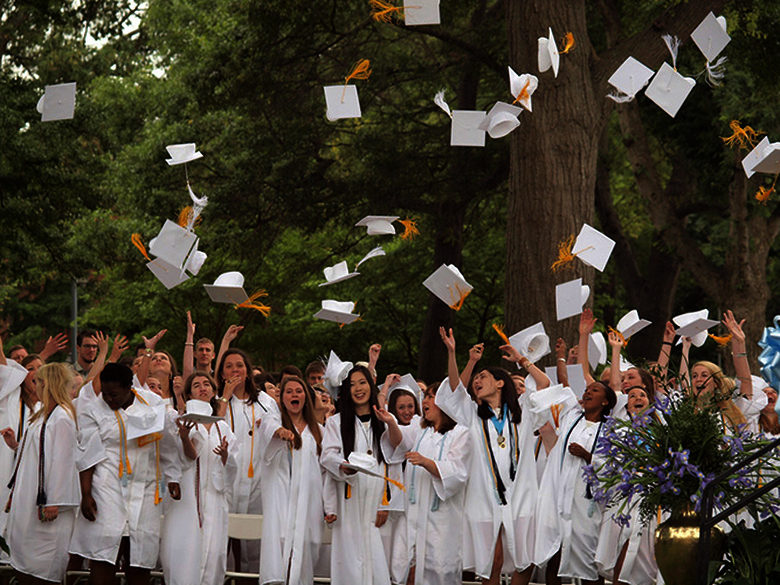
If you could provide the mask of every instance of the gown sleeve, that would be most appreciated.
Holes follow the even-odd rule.
[[[47,498],[46,506],[77,506],[80,502],[80,491],[76,468],[76,460],[78,455],[76,426],[74,421],[65,410],[47,423],[45,439],[45,489]]]
[[[453,390],[450,385],[449,378],[445,378],[442,382],[436,394],[435,402],[438,407],[457,423],[469,427],[473,425],[477,416],[477,404],[472,400],[463,384],[459,382],[457,387]]]
[[[102,461],[108,458],[102,440],[95,410],[96,401],[85,404],[87,405],[78,411],[78,452],[76,460],[76,464],[78,471],[84,471],[93,467]]]
[[[443,501],[459,492],[465,485],[468,479],[468,472],[472,454],[472,446],[471,435],[465,427],[458,426],[449,432],[454,434],[444,456],[435,463],[441,477],[432,476],[434,490],[439,498]]]
[[[322,452],[320,458],[320,462],[323,468],[337,481],[348,481],[349,477],[340,470],[340,466],[345,460],[342,447],[340,429],[340,415],[334,415],[327,419],[324,433],[322,441]]]

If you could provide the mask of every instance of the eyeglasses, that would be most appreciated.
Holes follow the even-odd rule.
[[[85,349],[97,349],[100,347],[96,344],[83,344],[81,347]]]

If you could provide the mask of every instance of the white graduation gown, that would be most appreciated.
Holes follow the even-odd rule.
[[[120,441],[120,427],[116,417],[118,413],[127,429],[127,414],[123,408],[113,412],[101,397],[79,405],[78,420],[81,452],[76,463],[80,471],[94,467],[92,491],[97,507],[96,519],[92,523],[78,513],[69,552],[93,560],[111,563],[116,562],[122,536],[130,536],[130,566],[151,569],[155,567],[158,559],[161,509],[155,502],[158,471],[169,482],[180,481],[180,462],[177,453],[168,447],[164,438],[159,441],[159,467],[156,462],[158,441],[139,446],[139,439]],[[162,404],[162,399],[154,393],[135,388],[137,396],[131,406],[136,409],[153,407]],[[125,452],[132,472],[119,475],[120,461],[125,462]],[[166,417],[166,427],[171,423]]]
[[[469,480],[466,490],[466,525],[463,547],[464,570],[472,569],[479,577],[488,578],[491,573],[498,534],[503,527],[504,565],[501,572],[523,571],[533,563],[535,530],[534,515],[538,489],[532,443],[534,439],[530,415],[525,417],[516,425],[507,420],[503,427],[504,447],[499,447],[497,430],[489,420],[485,425],[477,413],[477,406],[460,382],[453,392],[446,378],[436,395],[436,405],[455,421],[469,429],[474,452],[470,465]],[[501,503],[485,441],[485,426],[489,443],[496,460],[496,464],[505,488],[505,504]],[[511,480],[510,469],[514,440],[512,434],[517,437],[516,446],[517,466],[515,480]]]
[[[165,497],[165,516],[162,527],[160,551],[160,558],[167,585],[223,585],[227,561],[228,521],[229,500],[236,472],[236,440],[225,421],[218,421],[207,429],[205,425],[198,424],[190,431],[190,437],[198,456],[195,461],[186,456],[177,433],[182,470],[180,485],[181,498],[177,501],[172,499],[168,493]],[[222,436],[228,441],[228,456],[225,466],[214,450],[220,445]]]
[[[399,584],[405,584],[407,536],[406,513],[406,495],[400,488],[389,482],[385,482],[383,489],[384,493],[379,509],[388,511],[388,518],[380,529],[380,533],[388,562],[392,583]],[[403,483],[403,463],[385,463],[382,467],[383,473],[388,477],[399,482]]]
[[[405,573],[401,582],[405,583],[411,565],[415,566],[415,585],[454,585],[462,583],[462,542],[463,538],[465,494],[472,455],[471,437],[468,428],[458,425],[445,434],[436,433],[431,427],[421,428],[419,417],[415,417],[409,426],[401,427],[403,439],[395,450],[390,447],[386,432],[383,438],[383,448],[392,460],[400,460],[408,451],[416,451],[435,462],[441,478],[436,478],[421,467],[407,464],[405,474],[405,484],[407,491],[407,543]]]
[[[337,520],[332,524],[331,577],[333,585],[388,585],[390,581],[389,571],[379,530],[375,525],[376,513],[380,507],[384,480],[361,473],[346,476],[339,468],[345,459],[342,447],[340,428],[340,414],[336,414],[327,419],[322,446],[321,463],[334,480],[333,484],[337,493]],[[355,426],[355,452],[367,453],[369,449],[374,450],[372,431],[365,432],[358,426],[362,424],[356,417]],[[377,463],[376,472],[381,469]],[[346,498],[349,485],[349,498]]]
[[[568,446],[576,442],[592,453],[601,423],[591,423],[585,420],[580,409],[574,409],[567,413],[562,421],[558,440],[550,453],[539,490],[536,519],[537,527],[535,555],[537,565],[544,564],[561,548],[560,576],[594,580],[598,578],[595,557],[602,517],[602,507],[592,499],[586,499],[586,483],[583,476],[584,460],[569,453]]]
[[[6,538],[11,552],[10,559],[11,565],[19,572],[45,580],[59,582],[64,578],[68,561],[68,549],[75,520],[75,511],[80,503],[80,491],[76,463],[76,423],[67,411],[60,407],[55,407],[47,420],[44,441],[44,489],[46,496],[46,506],[57,506],[59,510],[56,520],[44,522],[40,520],[36,502],[39,484],[40,439],[43,422],[41,417],[28,426],[20,455],[13,497],[6,528]]]
[[[324,521],[322,482],[322,470],[319,464],[316,441],[307,425],[301,436],[302,444],[301,449],[292,449],[290,443],[273,437],[274,432],[279,428],[262,421],[257,438],[263,457],[262,471],[263,481],[263,537],[261,542],[260,583],[285,583],[288,570],[290,584],[312,584],[314,577],[314,568],[318,559]]]
[[[608,579],[612,579],[617,559],[624,545],[628,542],[628,546],[618,581],[634,585],[651,585],[655,582],[658,570],[654,555],[655,531],[658,522],[654,517],[644,526],[639,518],[638,499],[633,504],[630,513],[631,518],[629,527],[621,527],[612,518],[618,513],[620,506],[616,505],[606,510],[603,517],[595,558],[596,564],[601,575]]]

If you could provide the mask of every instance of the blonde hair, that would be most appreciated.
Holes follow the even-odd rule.
[[[73,377],[68,365],[60,363],[52,363],[41,366],[36,373],[35,378],[38,385],[36,389],[44,406],[31,416],[30,421],[32,422],[47,415],[55,406],[60,406],[70,414],[75,422],[76,416],[71,397],[72,381]]]
[[[746,424],[747,420],[745,416],[733,402],[732,396],[736,387],[736,382],[731,378],[724,375],[720,367],[713,363],[708,361],[699,361],[694,364],[691,370],[697,366],[702,366],[709,372],[715,386],[713,397],[717,404],[721,414],[724,424],[736,429],[740,426]]]

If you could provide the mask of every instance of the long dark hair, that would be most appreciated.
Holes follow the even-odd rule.
[[[322,436],[319,424],[316,418],[314,410],[314,405],[309,392],[305,383],[302,379],[296,376],[288,376],[281,385],[279,405],[280,409],[282,426],[287,429],[293,432],[294,436],[293,444],[293,448],[297,450],[301,448],[302,444],[302,439],[289,414],[283,400],[285,388],[291,383],[297,383],[301,385],[304,395],[304,404],[302,412],[302,416],[306,423],[316,442],[317,450],[317,454],[320,456]]]
[[[443,435],[453,429],[458,424],[443,411],[440,409],[441,423],[437,432]],[[426,393],[430,392],[435,396],[440,387],[440,383],[435,383],[428,386]],[[433,427],[433,424],[422,416],[420,424],[422,428]]]
[[[210,383],[216,394],[211,398],[209,402],[212,407],[212,414],[216,416],[217,410],[217,384],[214,378],[210,373],[200,370],[198,370],[189,375],[184,383],[183,392],[184,401],[188,401],[192,398],[191,389],[192,384],[195,378],[203,377],[207,379]]]
[[[410,391],[402,388],[393,390],[388,400],[387,410],[398,419],[397,411],[396,408],[398,399],[403,396],[407,396],[412,397],[414,404],[414,411],[417,416],[421,415],[418,398]]]
[[[250,404],[254,402],[258,402],[258,391],[254,383],[252,372],[253,368],[249,356],[242,350],[235,348],[231,348],[224,352],[217,369],[218,393],[219,397],[223,395],[225,380],[222,373],[225,360],[231,355],[240,355],[246,367],[246,376],[244,385],[244,389],[248,397],[245,403]]]
[[[369,402],[370,416],[370,423],[374,440],[373,450],[378,463],[385,463],[380,445],[380,439],[385,429],[385,424],[376,417],[374,407],[379,405],[378,400],[378,389],[369,370],[363,366],[355,366],[350,371],[340,388],[337,402],[337,406],[340,417],[340,427],[344,457],[346,460],[354,449],[355,441],[355,420],[356,416],[351,394],[351,378],[353,374],[359,373],[365,376],[370,388]]]
[[[499,367],[486,367],[478,372],[486,371],[497,381],[503,381],[503,385],[501,389],[501,409],[504,405],[508,406],[511,422],[516,424],[520,423],[522,416],[521,409],[519,405],[518,398],[514,383],[509,372],[503,368]],[[491,407],[484,400],[478,407],[478,415],[483,419],[489,419],[493,417],[494,413]]]

